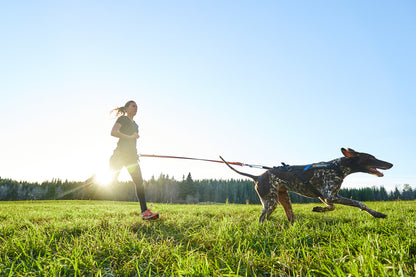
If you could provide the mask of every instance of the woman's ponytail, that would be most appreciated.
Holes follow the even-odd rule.
[[[135,103],[133,102],[135,101],[131,100],[127,102],[124,106],[120,107],[118,107],[110,111],[110,114],[113,114],[114,113],[116,117],[119,117],[125,115],[127,111],[126,110],[128,106],[132,103]]]

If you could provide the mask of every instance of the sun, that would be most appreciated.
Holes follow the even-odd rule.
[[[113,176],[114,176],[112,172],[108,170],[103,170],[101,171],[96,173],[95,176],[95,181],[98,185],[102,186],[106,186],[110,185],[113,180]]]

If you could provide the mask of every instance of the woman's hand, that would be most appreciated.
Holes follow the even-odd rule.
[[[129,137],[132,139],[138,139],[140,136],[139,137],[138,133],[135,133]]]

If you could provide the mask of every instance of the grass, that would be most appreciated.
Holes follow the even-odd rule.
[[[389,215],[386,219],[376,219],[355,208],[340,206],[333,212],[321,214],[310,212],[314,204],[293,204],[298,220],[295,224],[288,223],[281,206],[263,226],[257,222],[262,208],[258,205],[189,205],[155,204],[154,210],[161,213],[161,220],[150,222],[141,221],[138,203],[98,201],[37,201],[33,202],[0,202],[0,276],[213,276],[416,276],[416,201],[378,202],[367,203],[370,207]]]

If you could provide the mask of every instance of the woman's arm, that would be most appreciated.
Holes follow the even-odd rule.
[[[127,135],[120,132],[120,129],[122,125],[120,123],[116,122],[113,127],[111,131],[111,136],[118,137],[116,138],[129,139],[138,139],[139,137],[140,136],[136,133],[135,133],[132,135]]]

